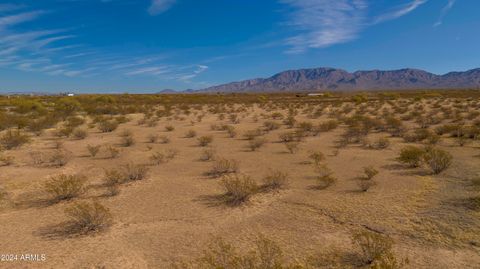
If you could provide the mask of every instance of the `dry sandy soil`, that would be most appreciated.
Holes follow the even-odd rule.
[[[279,140],[279,134],[290,130],[285,125],[264,135],[268,142],[254,153],[246,147],[249,142],[241,135],[246,131],[261,127],[265,119],[254,121],[253,115],[270,114],[256,107],[240,113],[240,123],[233,124],[239,135],[232,139],[223,131],[211,130],[211,124],[228,123],[228,118],[222,121],[208,111],[201,122],[190,123],[197,117],[190,115],[186,119],[162,118],[154,128],[137,124],[143,115],[137,114],[127,115],[132,121],[120,125],[113,133],[101,133],[95,128],[88,128],[88,137],[82,140],[63,138],[63,149],[71,153],[67,165],[59,168],[34,166],[30,155],[32,151],[51,152],[57,139],[50,130],[18,149],[7,151],[15,159],[12,165],[0,167],[0,181],[8,195],[0,209],[1,254],[46,254],[46,261],[33,261],[0,262],[0,268],[170,268],[171,262],[199,257],[212,239],[219,236],[243,249],[249,249],[257,234],[264,234],[279,244],[288,259],[300,259],[318,252],[335,249],[347,252],[352,250],[351,232],[357,230],[369,230],[393,237],[395,256],[408,258],[410,262],[405,268],[480,268],[480,212],[463,205],[463,201],[474,193],[469,180],[478,176],[480,172],[479,145],[478,140],[461,147],[457,146],[452,138],[444,137],[438,146],[453,154],[453,164],[439,175],[433,175],[425,168],[409,169],[396,161],[401,148],[407,145],[402,138],[390,138],[391,145],[387,149],[379,150],[367,149],[356,143],[337,150],[334,143],[344,131],[344,124],[335,130],[307,137],[300,143],[298,152],[291,154]],[[214,162],[199,160],[203,147],[199,147],[197,138],[186,138],[185,133],[192,128],[199,135],[213,135],[213,141],[209,148],[214,148],[218,156],[238,160],[240,172],[249,175],[258,182],[272,169],[288,172],[290,178],[288,188],[272,192],[255,194],[248,202],[238,206],[228,206],[215,200],[216,195],[224,193],[219,179],[205,175]],[[76,201],[96,199],[111,210],[114,224],[106,231],[83,236],[65,236],[54,228],[67,219],[63,210]],[[115,169],[126,163],[149,163],[152,152],[174,149],[179,152],[174,159],[159,165],[150,165],[147,179],[122,185],[119,194],[109,197],[102,185],[105,169]],[[77,199],[53,204],[45,202],[46,195],[43,191],[43,184],[53,176],[61,173],[86,175],[90,190]],[[308,157],[313,150],[324,152],[325,162],[333,171],[338,183],[324,190],[314,189],[316,173]],[[380,173],[374,178],[377,184],[365,192],[359,191],[358,182],[365,166],[374,166]],[[85,147],[89,145],[113,145],[121,150],[118,158],[112,159],[105,158],[102,149],[96,157],[90,157]],[[126,129],[131,130],[136,143],[129,147],[119,146],[119,134]],[[149,134],[165,135],[171,139],[169,143],[148,143]],[[322,122],[328,119],[326,115],[313,120],[300,113],[296,121]],[[385,133],[372,133],[370,138],[389,135]],[[164,129],[169,124],[176,129],[169,132]]]

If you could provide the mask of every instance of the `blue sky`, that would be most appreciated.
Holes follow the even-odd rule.
[[[351,70],[417,68],[440,74],[452,71],[460,71],[480,67],[480,1],[472,0],[0,0],[0,91],[153,92],[167,88],[179,90],[191,88],[197,89],[227,82],[259,77],[267,77],[283,70],[326,66]]]

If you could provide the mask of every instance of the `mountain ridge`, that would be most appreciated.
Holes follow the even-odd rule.
[[[428,72],[424,70],[411,68],[406,68],[394,70],[359,70],[352,73],[342,69],[327,67],[285,70],[267,78],[257,78],[228,83],[202,89],[197,92],[282,92],[293,91],[297,92],[318,91],[351,91],[374,90],[397,90],[420,89],[429,89],[480,88],[480,68],[463,71],[455,71],[440,75]]]

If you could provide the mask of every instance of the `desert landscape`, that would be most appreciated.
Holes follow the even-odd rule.
[[[480,92],[475,90],[443,91],[417,91],[305,94],[194,94],[39,96],[0,96],[0,190],[1,268],[338,268],[479,268],[480,262]]]

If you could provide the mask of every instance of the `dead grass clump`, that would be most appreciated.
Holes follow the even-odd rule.
[[[100,151],[101,145],[89,145],[91,144],[87,145],[87,149],[91,157],[95,157],[98,153]]]
[[[257,137],[252,140],[249,140],[248,147],[251,151],[255,151],[264,145],[267,141],[265,138]]]
[[[372,180],[360,180],[358,183],[359,189],[360,187],[361,192],[367,192],[370,188],[376,184],[376,182]]]
[[[339,124],[338,121],[334,120],[328,120],[328,121],[321,123],[318,125],[317,130],[320,132],[327,132],[333,130],[337,128]]]
[[[198,138],[198,142],[199,146],[204,147],[205,147],[212,143],[213,141],[213,136],[209,135],[207,136],[202,136]]]
[[[111,226],[113,221],[112,216],[108,208],[105,207],[97,201],[91,202],[78,202],[71,206],[65,209],[65,213],[69,219],[69,229],[67,232],[71,233],[80,234],[85,234],[102,231]]]
[[[238,171],[238,162],[235,160],[231,159],[217,158],[214,163],[211,169],[208,173],[211,176],[218,177],[226,174],[239,172]]]
[[[276,122],[272,121],[265,121],[263,125],[264,125],[264,127],[267,132],[275,130],[280,128],[280,124]]]
[[[237,131],[236,131],[234,126],[229,125],[225,125],[223,129],[225,130],[230,138],[233,138],[237,136]]]
[[[123,166],[122,165],[122,170],[121,170],[125,180],[125,182],[135,181],[144,180],[147,176],[148,172],[148,168],[146,165],[129,163]]]
[[[280,141],[284,143],[292,142],[297,140],[297,136],[295,132],[284,132],[286,133],[281,133],[279,136]]]
[[[421,165],[423,156],[424,156],[425,152],[423,149],[413,146],[407,146],[403,148],[402,147],[400,154],[400,156],[396,159],[400,162],[408,165],[409,167],[414,168],[418,167]]]
[[[0,136],[0,146],[5,149],[9,150],[12,149],[17,148],[30,141],[30,138],[25,134],[19,130],[13,130],[9,129],[11,130],[7,130],[4,134]]]
[[[254,130],[250,130],[245,132],[243,135],[246,140],[252,140],[257,137],[263,135],[263,131],[260,129],[256,129]]]
[[[373,142],[370,142],[368,141],[365,143],[368,148],[373,149],[379,150],[388,148],[390,145],[390,140],[386,137],[381,137],[379,138]]]
[[[150,134],[149,136],[148,134],[147,141],[150,143],[156,143],[158,141],[159,137],[157,134]]]
[[[66,165],[68,163],[69,159],[68,153],[62,150],[55,150],[49,158],[49,160],[48,161],[50,166],[57,167],[62,167]]]
[[[112,169],[110,170],[106,170],[104,171],[104,175],[103,182],[104,180],[104,185],[108,187],[115,186],[119,184],[121,184],[125,182],[125,178],[123,174],[117,169]]]
[[[434,148],[428,148],[423,155],[423,159],[426,164],[430,167],[434,174],[438,174],[445,170],[451,165],[453,157],[451,154],[446,151],[440,149]]]
[[[382,235],[377,233],[366,231],[360,231],[362,232],[357,232],[352,235],[352,240],[353,244],[357,247],[359,252],[358,254],[361,262],[366,265],[370,268],[374,268],[378,269],[383,268],[389,268],[394,269],[401,268],[405,265],[408,264],[408,260],[406,259],[399,261],[396,258],[393,252],[393,241],[390,237]]]
[[[225,175],[222,180],[220,184],[226,190],[224,195],[226,203],[230,205],[238,205],[248,201],[251,196],[257,192],[258,187],[254,180],[250,176],[237,174],[236,173],[231,175]]]
[[[170,139],[168,136],[163,135],[159,137],[159,140],[161,144],[166,144],[170,143],[171,140]]]
[[[151,162],[155,165],[159,165],[167,162],[173,160],[178,153],[178,151],[177,150],[169,149],[162,152],[157,152],[153,153],[150,157]]]
[[[44,184],[44,190],[51,196],[53,201],[58,201],[67,200],[75,198],[79,196],[85,192],[86,177],[81,175],[70,175],[62,174],[52,178]]]
[[[283,189],[287,187],[288,185],[289,179],[289,175],[286,173],[281,171],[275,170],[274,171],[270,171],[263,179],[263,183],[262,188],[266,190],[272,190]]]
[[[171,125],[167,125],[166,127],[165,125],[165,131],[170,132],[174,131],[175,129],[175,127]]]
[[[200,158],[201,161],[210,161],[214,160],[216,155],[216,151],[213,149],[206,149],[202,151]]]
[[[120,142],[121,146],[125,147],[129,147],[134,145],[135,144],[135,140],[133,136],[134,135],[126,135],[121,137],[121,141]]]

